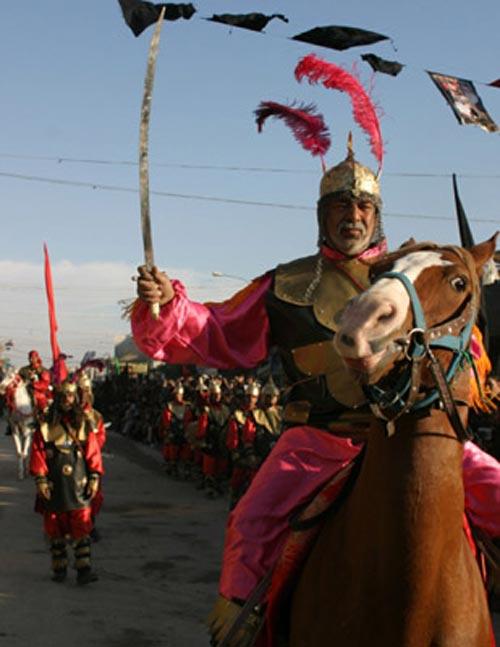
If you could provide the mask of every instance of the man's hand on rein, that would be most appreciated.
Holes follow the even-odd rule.
[[[154,266],[151,271],[147,271],[146,266],[139,266],[138,269],[139,276],[137,280],[137,293],[139,298],[147,304],[159,303],[161,306],[169,302],[173,299],[175,293],[171,282],[167,275]]]

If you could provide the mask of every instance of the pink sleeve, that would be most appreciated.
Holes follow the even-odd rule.
[[[134,340],[141,351],[156,360],[176,364],[186,364],[190,363],[224,369],[237,367],[248,368],[256,365],[267,357],[269,349],[269,325],[264,298],[271,285],[271,274],[267,274],[255,280],[227,301],[213,304],[203,304],[190,301],[182,283],[176,280],[171,281],[175,292],[173,300],[161,308],[159,319],[155,321],[151,316],[147,304],[138,300],[133,310],[131,322]]]

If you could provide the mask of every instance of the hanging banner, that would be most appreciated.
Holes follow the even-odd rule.
[[[476,125],[488,132],[494,132],[498,131],[498,127],[488,114],[472,82],[468,80],[427,71],[430,77],[442,94],[452,109],[459,123],[463,125],[471,124]]]
[[[403,69],[404,65],[396,61],[390,61],[379,57],[374,54],[369,53],[361,55],[361,59],[368,63],[374,71],[386,74],[393,76],[397,76]]]
[[[205,19],[210,21],[225,24],[234,27],[244,28],[252,31],[261,32],[271,20],[278,19],[288,24],[288,18],[282,14],[275,14],[267,15],[255,12],[254,13],[244,14],[215,14],[210,18]]]
[[[164,20],[173,21],[180,19],[190,19],[196,12],[195,7],[190,3],[177,4],[175,3],[156,3],[140,0],[118,0],[125,20],[128,25],[136,37],[138,36],[147,28],[158,21],[162,9],[164,9]]]
[[[291,37],[291,39],[336,50],[343,50],[354,47],[373,44],[380,41],[389,40],[387,36],[374,32],[362,29],[343,26],[331,25],[327,26],[319,26]]]

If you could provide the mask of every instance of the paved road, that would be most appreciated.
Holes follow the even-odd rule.
[[[107,446],[105,492],[105,506],[98,524],[104,538],[93,547],[95,565],[100,577],[99,581],[84,588],[76,587],[73,574],[65,584],[56,584],[50,581],[48,548],[42,533],[40,516],[33,512],[34,488],[32,480],[17,482],[12,442],[0,426],[0,647],[209,647],[203,620],[210,608],[216,592],[226,510],[226,502],[208,500],[190,484],[172,481],[164,475],[158,454],[111,433]],[[500,614],[495,618],[497,642],[500,646]]]
[[[216,593],[226,508],[226,502],[207,500],[189,484],[172,481],[166,477],[154,452],[150,455],[119,436],[111,435],[107,448],[111,455],[106,458],[105,504],[99,524],[103,540],[93,545],[94,559],[100,581],[83,588],[76,586],[73,575],[62,585],[50,581],[48,548],[42,533],[41,517],[33,512],[34,490],[32,479],[17,481],[12,442],[0,425],[0,553],[1,557],[0,594],[0,647],[209,647],[203,622]]]

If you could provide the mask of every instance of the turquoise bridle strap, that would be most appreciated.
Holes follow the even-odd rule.
[[[399,280],[404,286],[409,296],[414,316],[414,327],[426,331],[426,322],[424,313],[417,293],[413,285],[413,284],[405,274],[400,272],[386,272],[377,277],[375,283],[384,278]]]
[[[459,367],[465,355],[474,323],[473,317],[470,319],[458,335],[449,334],[436,337],[425,335],[428,331],[425,316],[417,293],[412,283],[404,273],[398,272],[386,272],[376,277],[374,284],[383,278],[399,280],[404,286],[409,296],[414,318],[414,327],[413,332],[419,332],[423,336],[421,341],[416,336],[412,337],[413,347],[409,356],[410,361],[419,358],[426,354],[428,347],[438,347],[454,351],[454,357],[446,373],[446,380],[450,382]],[[405,397],[409,391],[411,384],[411,369],[398,379],[398,383],[392,391],[385,391],[376,386],[369,386],[364,389],[367,396],[373,403],[403,409],[405,405]],[[413,405],[412,410],[417,410],[426,408],[438,399],[440,395],[437,389],[435,390],[424,399]]]

